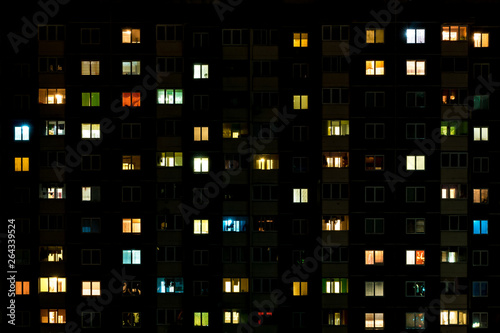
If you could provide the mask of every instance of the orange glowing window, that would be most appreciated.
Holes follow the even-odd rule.
[[[140,92],[136,92],[128,93],[130,92],[125,92],[123,93],[122,94],[122,106],[129,106],[136,107],[140,106],[141,97]]]

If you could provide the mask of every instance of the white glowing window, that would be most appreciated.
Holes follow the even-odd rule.
[[[194,158],[193,162],[194,172],[197,173],[204,173],[209,171],[209,158],[207,157],[196,157],[198,158]]]
[[[306,188],[297,188],[293,189],[293,202],[296,203],[307,203],[308,201],[308,189]]]
[[[226,293],[240,293],[247,292],[249,291],[249,287],[248,278],[223,278],[223,292]]]
[[[101,294],[100,285],[100,281],[82,281],[82,296],[100,296]]]
[[[30,130],[29,126],[25,125],[21,126],[18,126],[14,127],[14,140],[17,141],[29,141],[29,134]]]
[[[207,64],[194,64],[193,71],[193,78],[196,79],[208,79],[209,75],[209,65]]]
[[[122,61],[122,75],[140,75],[140,61]]]
[[[82,131],[82,138],[85,139],[99,139],[100,137],[100,124],[96,124],[84,123],[81,125]]]
[[[407,42],[408,44],[421,43],[425,43],[425,29],[407,29],[406,32]]]
[[[474,141],[488,141],[488,127],[474,127],[473,129]]]
[[[409,155],[406,160],[406,169],[409,170],[425,170],[425,156],[421,156]]]
[[[370,297],[384,296],[384,282],[382,281],[366,281],[365,284],[365,296]]]
[[[195,219],[193,225],[193,233],[196,234],[208,234],[209,232],[209,220],[207,219]]]

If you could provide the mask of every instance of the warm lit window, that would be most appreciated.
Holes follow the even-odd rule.
[[[39,292],[42,293],[61,293],[66,292],[66,278],[56,277],[40,277],[39,280]]]
[[[95,201],[100,201],[100,186],[89,186],[85,187],[82,187],[82,201],[92,201],[97,202]]]
[[[25,172],[29,171],[29,157],[15,157],[14,159],[15,165],[15,169],[14,167],[15,172]]]
[[[322,292],[326,294],[344,294],[348,293],[348,279],[346,278],[323,278],[322,281]]]
[[[140,234],[141,232],[141,219],[139,218],[123,218],[122,221],[122,231],[123,233],[127,233]]]
[[[467,325],[467,311],[463,310],[441,310],[440,313],[440,325]]]
[[[478,48],[483,47],[489,47],[489,33],[474,33],[473,37],[474,39],[474,47]]]
[[[276,220],[274,217],[270,216],[257,216],[253,217],[254,225],[253,231],[266,232],[275,231],[276,229]]]
[[[349,153],[347,152],[324,152],[323,155],[323,167],[330,168],[347,168],[349,165]]]
[[[207,157],[195,157],[193,160],[194,173],[205,173],[209,171],[209,158]]]
[[[100,106],[100,93],[98,92],[82,92],[82,106],[85,107],[96,107]]]
[[[60,187],[56,185],[42,185],[41,183],[40,188],[40,198],[45,199],[65,199],[65,186]]]
[[[195,219],[193,225],[193,233],[196,234],[208,234],[209,232],[209,220],[207,219]]]
[[[488,220],[473,220],[473,234],[477,235],[480,234],[488,234]]]
[[[365,330],[383,330],[384,328],[384,313],[365,313]]]
[[[65,104],[66,100],[64,99],[66,98],[65,89],[39,89],[39,104]]]
[[[123,250],[122,253],[122,263],[125,264],[141,264],[141,250]]]
[[[225,310],[224,313],[224,323],[227,324],[239,324],[240,322],[240,312],[237,310]]]
[[[365,170],[383,170],[384,168],[384,155],[365,155]]]
[[[308,95],[293,95],[293,108],[296,109],[308,109]]]
[[[488,203],[489,199],[488,193],[488,189],[487,188],[483,188],[477,189],[473,189],[473,203],[480,203],[484,204]]]
[[[277,154],[260,154],[258,155],[254,155],[254,169],[263,170],[268,170],[279,169],[279,155]]]
[[[296,203],[307,203],[308,201],[308,189],[306,188],[294,188],[293,191],[293,202]]]
[[[159,277],[161,278],[157,278],[157,293],[184,293],[184,282],[182,277]]]
[[[248,223],[248,219],[245,217],[240,217],[234,216],[236,217],[223,217],[223,224],[222,231],[225,232],[245,232],[247,229]]]
[[[332,216],[328,215],[324,215],[322,218],[322,230],[325,231],[344,231],[349,230],[349,216],[347,215]]]
[[[384,232],[384,218],[365,218],[365,234],[383,234]]]
[[[81,127],[82,131],[82,139],[98,139],[101,137],[100,128],[100,124],[99,124],[82,123]]]
[[[123,155],[122,158],[122,170],[140,170],[141,168],[141,156],[139,155]]]
[[[141,327],[141,313],[137,312],[126,312],[122,313],[122,327]]]
[[[127,106],[138,107],[140,106],[141,98],[141,93],[139,92],[123,92],[122,95],[122,106]]]
[[[183,165],[183,161],[182,159],[183,153],[181,152],[161,152],[157,153],[157,166],[166,167],[179,167]]]
[[[454,246],[450,247],[446,247],[441,249],[441,262],[444,263],[465,263],[467,260],[467,251],[466,247],[457,246]]]
[[[100,62],[98,61],[81,61],[81,75],[99,75],[100,73]]]
[[[66,310],[64,309],[40,309],[40,313],[41,321],[42,324],[62,324],[66,323]]]
[[[474,137],[474,141],[488,141],[488,127],[474,127],[473,130]]]
[[[467,27],[465,26],[443,26],[442,29],[442,41],[465,41],[467,37]]]
[[[425,29],[406,29],[406,38],[407,44],[421,43],[425,43]]]
[[[366,29],[366,43],[384,43],[384,29]]]
[[[39,252],[40,250],[40,257],[39,257],[41,262],[56,262],[63,261],[63,247],[61,246],[41,246]]]
[[[308,33],[293,33],[293,47],[308,47]]]
[[[365,63],[366,71],[366,75],[384,75],[384,69],[385,69],[383,60],[367,60]]]
[[[15,286],[15,292],[16,296],[19,295],[29,295],[30,293],[30,282],[28,281],[16,281]]]
[[[442,101],[441,99],[442,104],[456,104],[460,105],[467,101],[468,99],[468,94],[466,89],[442,89]]]
[[[406,170],[425,170],[425,156],[423,155],[408,155],[406,159]]]
[[[248,127],[247,123],[223,123],[223,138],[226,139],[235,139],[239,138],[243,136],[248,136],[249,132],[248,131]]]
[[[44,73],[62,73],[64,70],[64,58],[60,57],[40,57],[39,60],[39,72]]]
[[[209,139],[209,127],[194,127],[194,141],[208,141]]]
[[[384,296],[384,282],[382,281],[365,281],[365,296],[370,297],[377,297]]]
[[[206,327],[209,326],[209,313],[207,312],[194,312],[194,326],[202,326]]]
[[[348,311],[344,310],[323,309],[323,323],[324,325],[333,326],[346,326],[347,324],[347,312]]]
[[[142,285],[141,281],[125,281],[123,282],[122,291],[122,295],[125,296],[140,296],[142,292]]]
[[[136,29],[124,28],[122,30],[122,43],[140,43],[140,29]]]
[[[157,104],[183,104],[183,90],[181,89],[157,89]]]
[[[425,75],[426,60],[407,60],[406,63],[406,74],[409,75]]]
[[[194,64],[193,67],[193,78],[196,79],[208,79],[209,75],[209,65],[207,64]]]
[[[425,295],[425,282],[423,281],[406,281],[406,297],[424,297]]]
[[[406,253],[406,265],[424,265],[425,263],[425,251],[423,250],[407,250]]]
[[[488,312],[472,312],[472,328],[488,328]]]
[[[30,133],[29,135],[30,130],[29,126],[25,125],[21,126],[15,126],[14,129],[14,140],[17,141],[29,141],[29,139]]]
[[[65,135],[65,121],[59,120],[51,120],[45,122],[45,130],[44,135],[48,136],[59,135]]]
[[[249,291],[249,287],[248,278],[223,278],[223,292],[226,293],[242,293],[247,292]]]
[[[407,312],[406,315],[406,328],[409,329],[424,329],[425,327],[425,313],[413,312]]]
[[[293,296],[304,296],[308,295],[308,282],[299,282],[295,281],[297,282],[293,282]]]
[[[82,296],[100,296],[101,294],[101,285],[100,281],[82,281]]]
[[[323,122],[327,130],[325,132],[327,136],[344,136],[349,135],[349,120],[327,120]]]
[[[462,135],[467,135],[468,133],[468,121],[454,120],[450,121],[441,121],[441,135],[447,136]]]
[[[366,250],[365,253],[365,265],[382,265],[384,262],[384,251],[382,250],[378,251],[374,250]]]

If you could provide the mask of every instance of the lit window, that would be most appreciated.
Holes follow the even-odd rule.
[[[91,75],[99,75],[100,73],[100,62],[98,61],[81,61],[81,75],[86,75],[84,76]]]
[[[247,123],[223,123],[223,138],[226,139],[236,139],[249,134],[248,130],[248,126]]]
[[[141,294],[142,287],[142,283],[139,281],[124,281],[122,287],[122,295],[125,296],[140,296]]]
[[[157,153],[157,166],[166,167],[179,167],[183,165],[183,161],[182,159],[183,153],[181,152],[161,152]]]
[[[346,310],[342,310],[324,309],[323,312],[323,323],[324,325],[333,326],[346,326],[347,324],[347,312]]]
[[[383,170],[384,168],[384,156],[382,155],[365,155],[365,170]]]
[[[122,170],[140,170],[141,168],[141,156],[139,155],[123,155],[122,158]]]
[[[442,41],[465,41],[467,37],[467,27],[465,26],[443,26],[442,29]]]
[[[193,233],[196,234],[208,234],[209,232],[209,220],[207,219],[195,219],[193,225]]]
[[[407,44],[421,43],[425,43],[425,29],[406,29],[406,34]]]
[[[462,135],[467,135],[468,133],[468,121],[462,121],[458,120],[458,121],[454,120],[456,121],[441,121],[441,135],[447,136]]]
[[[293,47],[308,47],[308,33],[293,33]]]
[[[366,71],[366,75],[385,75],[384,71],[385,67],[384,65],[384,61],[380,60],[367,60],[365,63]]]
[[[488,127],[474,127],[473,129],[474,137],[474,141],[488,141]]]
[[[349,153],[347,152],[324,152],[323,155],[323,167],[330,168],[347,168],[349,165]]]
[[[45,133],[43,133],[47,136],[60,135],[65,135],[65,121],[62,121],[53,120],[49,121],[46,121],[45,124]]]
[[[100,93],[98,92],[82,92],[82,106],[85,107],[96,107],[100,106]]]
[[[197,157],[193,159],[193,165],[195,174],[196,173],[205,173],[209,171],[209,158],[207,157]]]
[[[209,139],[209,127],[194,127],[194,141],[208,141]]]
[[[466,247],[454,246],[450,247],[446,247],[441,249],[441,262],[444,263],[465,263],[467,260],[467,252]]]
[[[166,278],[160,277],[162,278],[157,278],[157,293],[183,293],[184,291],[184,285],[183,278],[181,277],[164,277]]]
[[[323,278],[322,281],[322,292],[326,294],[344,294],[348,293],[348,279],[346,278]]]
[[[478,234],[488,234],[488,220],[473,220],[473,234],[477,235]]]
[[[307,296],[308,294],[308,282],[293,282],[293,296]]]
[[[382,250],[378,251],[372,250],[366,250],[365,253],[365,265],[382,265],[384,262],[384,251]]]
[[[40,188],[40,198],[45,199],[65,199],[65,186],[60,187],[56,185],[42,185],[41,183]]]
[[[366,29],[366,43],[384,43],[384,29]]]
[[[294,188],[293,191],[293,202],[296,203],[307,203],[308,201],[308,189],[306,188]]]
[[[16,281],[15,286],[15,292],[16,296],[19,295],[29,295],[30,293],[30,282],[28,281]]]
[[[423,250],[407,250],[406,253],[406,265],[424,265],[425,263],[425,251]]]
[[[254,156],[254,169],[261,170],[268,170],[279,169],[279,159],[278,154],[260,154]]]
[[[14,159],[15,165],[15,169],[14,167],[15,172],[25,172],[29,171],[29,157],[15,157]]]
[[[101,137],[100,128],[100,124],[81,123],[83,124],[81,125],[82,131],[82,139],[98,139]]]
[[[122,95],[122,106],[126,106],[139,107],[140,105],[141,100],[141,96],[140,92],[123,92]]]
[[[126,312],[122,313],[122,327],[141,327],[141,313],[135,312]]]
[[[209,325],[209,313],[207,312],[194,312],[194,326],[201,326],[208,327]]]
[[[254,222],[254,231],[265,232],[275,231],[276,229],[275,225],[276,220],[274,217],[270,216],[257,216],[253,218]]]
[[[293,108],[296,109],[308,109],[308,95],[294,95],[293,98]]]
[[[122,221],[122,231],[123,233],[127,233],[140,234],[141,232],[141,219],[139,218],[123,218]]]
[[[423,281],[406,281],[406,297],[424,297],[425,295],[425,282]]]
[[[365,233],[368,234],[383,234],[384,232],[384,218],[365,218]]]
[[[425,328],[425,314],[423,313],[411,312],[407,312],[406,315],[406,328],[409,329],[421,329]]]
[[[244,232],[247,230],[248,222],[247,218],[245,217],[223,217],[223,226],[222,231],[225,232]]]
[[[141,250],[123,250],[122,253],[122,263],[125,264],[141,264]]]
[[[488,189],[482,188],[480,189],[473,189],[473,203],[480,203],[484,204],[488,203],[489,199],[488,193]]]
[[[323,216],[322,219],[322,230],[325,231],[344,231],[349,230],[349,216],[347,215],[341,215],[339,216]]]
[[[384,282],[382,281],[365,281],[365,296],[370,297],[379,297],[384,296]]]
[[[122,43],[140,43],[140,29],[136,29],[124,28],[122,30]]]
[[[193,74],[193,78],[196,79],[208,79],[209,75],[209,65],[207,64],[194,64],[193,67],[194,72]]]
[[[82,296],[100,296],[101,294],[100,285],[100,281],[82,281]]]
[[[468,97],[467,90],[463,89],[442,89],[442,94],[441,92],[442,98],[442,104],[463,104],[465,100],[466,101]]]
[[[349,135],[349,120],[328,120],[324,122],[324,123],[326,127],[326,135],[329,136],[345,136]]]
[[[368,330],[383,330],[384,328],[384,313],[365,313],[365,329]]]
[[[224,323],[227,324],[239,324],[240,322],[240,312],[236,310],[225,310],[224,313]]]
[[[90,187],[82,187],[82,201],[92,201],[97,202],[95,201],[100,201],[100,187],[98,186],[92,186]]]
[[[66,278],[54,277],[40,277],[39,280],[39,292],[42,293],[61,293],[66,292]]]
[[[406,159],[406,170],[425,170],[425,157],[424,155],[418,156],[412,155],[408,155]]]
[[[474,39],[474,47],[478,48],[483,47],[489,47],[489,33],[474,33],[473,37]]]
[[[65,99],[66,95],[65,93],[65,89],[39,89],[39,103],[42,104],[65,104]]]
[[[473,100],[473,110],[488,110],[489,108],[489,95],[474,95]]]
[[[472,328],[488,328],[488,313],[486,312],[472,312]]]
[[[62,324],[66,323],[66,310],[64,309],[40,309],[40,313],[41,321],[42,324]]]
[[[409,234],[424,234],[425,232],[425,219],[419,218],[407,218],[406,221],[406,233]]]
[[[122,75],[140,75],[140,61],[122,61]]]
[[[466,325],[467,323],[467,312],[463,310],[441,310],[440,313],[440,325],[445,325],[443,326],[452,325]]]
[[[29,141],[29,126],[25,125],[21,126],[15,126],[14,129],[14,140],[17,141]]]
[[[247,292],[249,291],[249,287],[248,278],[223,278],[223,292],[226,293],[242,293]]]
[[[472,296],[475,297],[487,297],[488,295],[488,282],[486,281],[473,281],[472,284]]]
[[[407,60],[406,63],[406,74],[409,75],[425,75],[425,67],[426,63],[425,60]]]
[[[183,90],[181,89],[157,89],[157,104],[183,104]]]
[[[40,261],[43,262],[56,262],[63,261],[63,247],[61,246],[41,246],[39,252],[40,250]]]

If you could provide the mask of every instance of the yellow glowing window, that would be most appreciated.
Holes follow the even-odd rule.
[[[279,159],[278,154],[260,154],[254,156],[254,169],[263,170],[268,170],[279,169]]]
[[[81,75],[86,75],[84,76],[91,75],[99,75],[100,73],[100,62],[98,61],[81,61]]]
[[[368,265],[383,264],[384,262],[384,251],[378,251],[369,250],[365,251],[365,264]]]
[[[294,95],[293,98],[293,103],[294,109],[308,109],[308,95]]]
[[[240,313],[237,311],[224,311],[224,323],[229,324],[237,324],[241,321],[239,319],[240,317]]]
[[[226,293],[242,293],[247,292],[249,291],[249,287],[248,278],[223,278],[223,292]]]
[[[140,43],[140,29],[137,29],[126,28],[122,29],[122,43]]]
[[[474,33],[473,37],[474,39],[474,47],[489,47],[489,33]]]
[[[294,33],[293,36],[293,47],[308,47],[308,33]]]
[[[66,292],[66,278],[50,277],[41,277],[43,278],[39,278],[39,291],[40,293],[44,292],[55,293]]]
[[[366,29],[366,43],[384,43],[384,29]]]
[[[467,38],[467,27],[465,26],[443,26],[442,29],[442,41],[465,41]]]
[[[365,313],[365,329],[368,330],[380,330],[384,328],[384,314],[382,313]]]
[[[99,139],[100,137],[100,124],[88,124],[84,123],[81,127],[82,127],[82,138],[85,139]]]
[[[207,127],[194,127],[194,141],[208,141],[209,137],[209,128]]]
[[[122,170],[140,170],[141,168],[141,156],[139,155],[131,155],[133,156],[128,155],[124,155],[123,157],[122,155]]]
[[[489,199],[488,193],[488,189],[483,189],[473,189],[473,203],[488,203]]]
[[[406,65],[407,71],[407,75],[425,75],[425,62],[424,60],[420,61],[414,60],[407,60]]]
[[[466,311],[454,310],[441,310],[440,315],[440,325],[466,325],[467,323],[467,315]]]
[[[54,324],[62,324],[66,323],[66,310],[64,309],[41,309],[40,311],[41,323]]]
[[[194,312],[194,326],[209,326],[209,313],[207,312]]]
[[[384,65],[384,61],[378,60],[368,60],[365,62],[366,70],[366,75],[384,75],[384,69],[385,69]]]
[[[209,232],[209,220],[207,219],[201,220],[199,219],[195,219],[193,225],[194,234],[208,234]]]
[[[25,172],[29,171],[29,157],[15,157],[15,171],[18,172]]]
[[[183,164],[182,155],[183,157],[182,152],[159,152],[161,153],[157,153],[157,166],[166,167],[175,167],[182,166]]]
[[[308,295],[308,282],[293,282],[293,296],[304,296]]]
[[[39,89],[39,103],[42,104],[65,104],[65,89]]]
[[[124,218],[123,220],[122,218],[122,232],[125,233],[135,233],[140,234],[141,232],[141,219],[139,218],[131,218],[133,219],[128,218]]]
[[[308,201],[308,189],[306,188],[294,188],[293,191],[293,202],[296,203],[307,203]]]
[[[28,281],[16,281],[15,288],[15,294],[18,295],[29,295],[30,291],[30,282]]]

